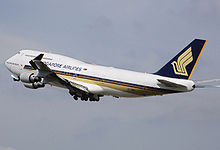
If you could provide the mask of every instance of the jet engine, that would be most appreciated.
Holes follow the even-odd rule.
[[[40,82],[35,82],[33,83],[23,83],[26,88],[34,89],[41,88],[42,88],[46,85],[44,83]]]
[[[40,82],[41,80],[41,78],[37,76],[34,72],[32,72],[28,73],[30,72],[25,72],[20,75],[20,80],[25,83],[31,83]]]

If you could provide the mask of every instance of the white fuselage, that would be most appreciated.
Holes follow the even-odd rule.
[[[48,53],[44,52],[29,50],[21,50],[21,51],[6,61],[5,64],[10,71],[16,76],[19,77],[22,72],[27,71],[33,71],[30,65],[29,61],[33,59],[38,55],[42,53],[44,54],[42,61],[43,62],[60,77],[61,77],[70,81],[87,87],[89,92],[99,95],[111,95],[117,97],[134,97],[145,96],[160,95],[172,93],[182,92],[186,92],[190,91],[194,89],[194,82],[189,80],[172,78],[165,77],[157,75],[137,72],[109,67],[86,63],[72,58],[57,54]],[[164,80],[183,85],[188,88],[183,89],[165,86],[158,81],[158,79]],[[49,82],[50,85],[59,86],[51,82]]]

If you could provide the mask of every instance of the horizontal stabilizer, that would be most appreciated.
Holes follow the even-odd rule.
[[[159,82],[167,87],[175,88],[186,89],[187,89],[187,87],[183,85],[179,84],[169,81],[161,79],[157,79]]]

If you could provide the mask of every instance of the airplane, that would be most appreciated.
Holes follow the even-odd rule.
[[[14,81],[21,81],[26,88],[36,89],[45,87],[46,84],[67,89],[72,97],[76,100],[80,99],[83,101],[99,101],[102,96],[112,96],[117,98],[122,97],[139,97],[160,95],[177,93],[190,92],[196,88],[196,83],[190,79],[201,54],[207,41],[200,39],[195,39],[187,46],[166,64],[161,69],[156,72],[151,74],[138,72],[93,64],[88,63],[65,56],[62,55],[32,50],[22,50],[7,60],[5,61],[5,65],[12,74],[11,76]]]

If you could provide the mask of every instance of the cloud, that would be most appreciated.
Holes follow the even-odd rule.
[[[6,147],[0,146],[0,150],[17,150],[14,148],[10,147]]]
[[[220,11],[220,1],[218,0],[209,0],[211,1],[203,0],[196,0],[193,2],[195,7],[196,5],[198,10],[198,11],[202,13],[212,13],[213,15],[213,11],[215,13],[219,13]]]
[[[24,49],[38,49],[40,50],[46,47],[41,44],[34,41],[18,35],[14,35],[9,33],[0,32],[0,38],[1,44],[0,49],[1,53],[0,58],[0,62],[2,63],[7,59],[18,52],[19,50]]]

